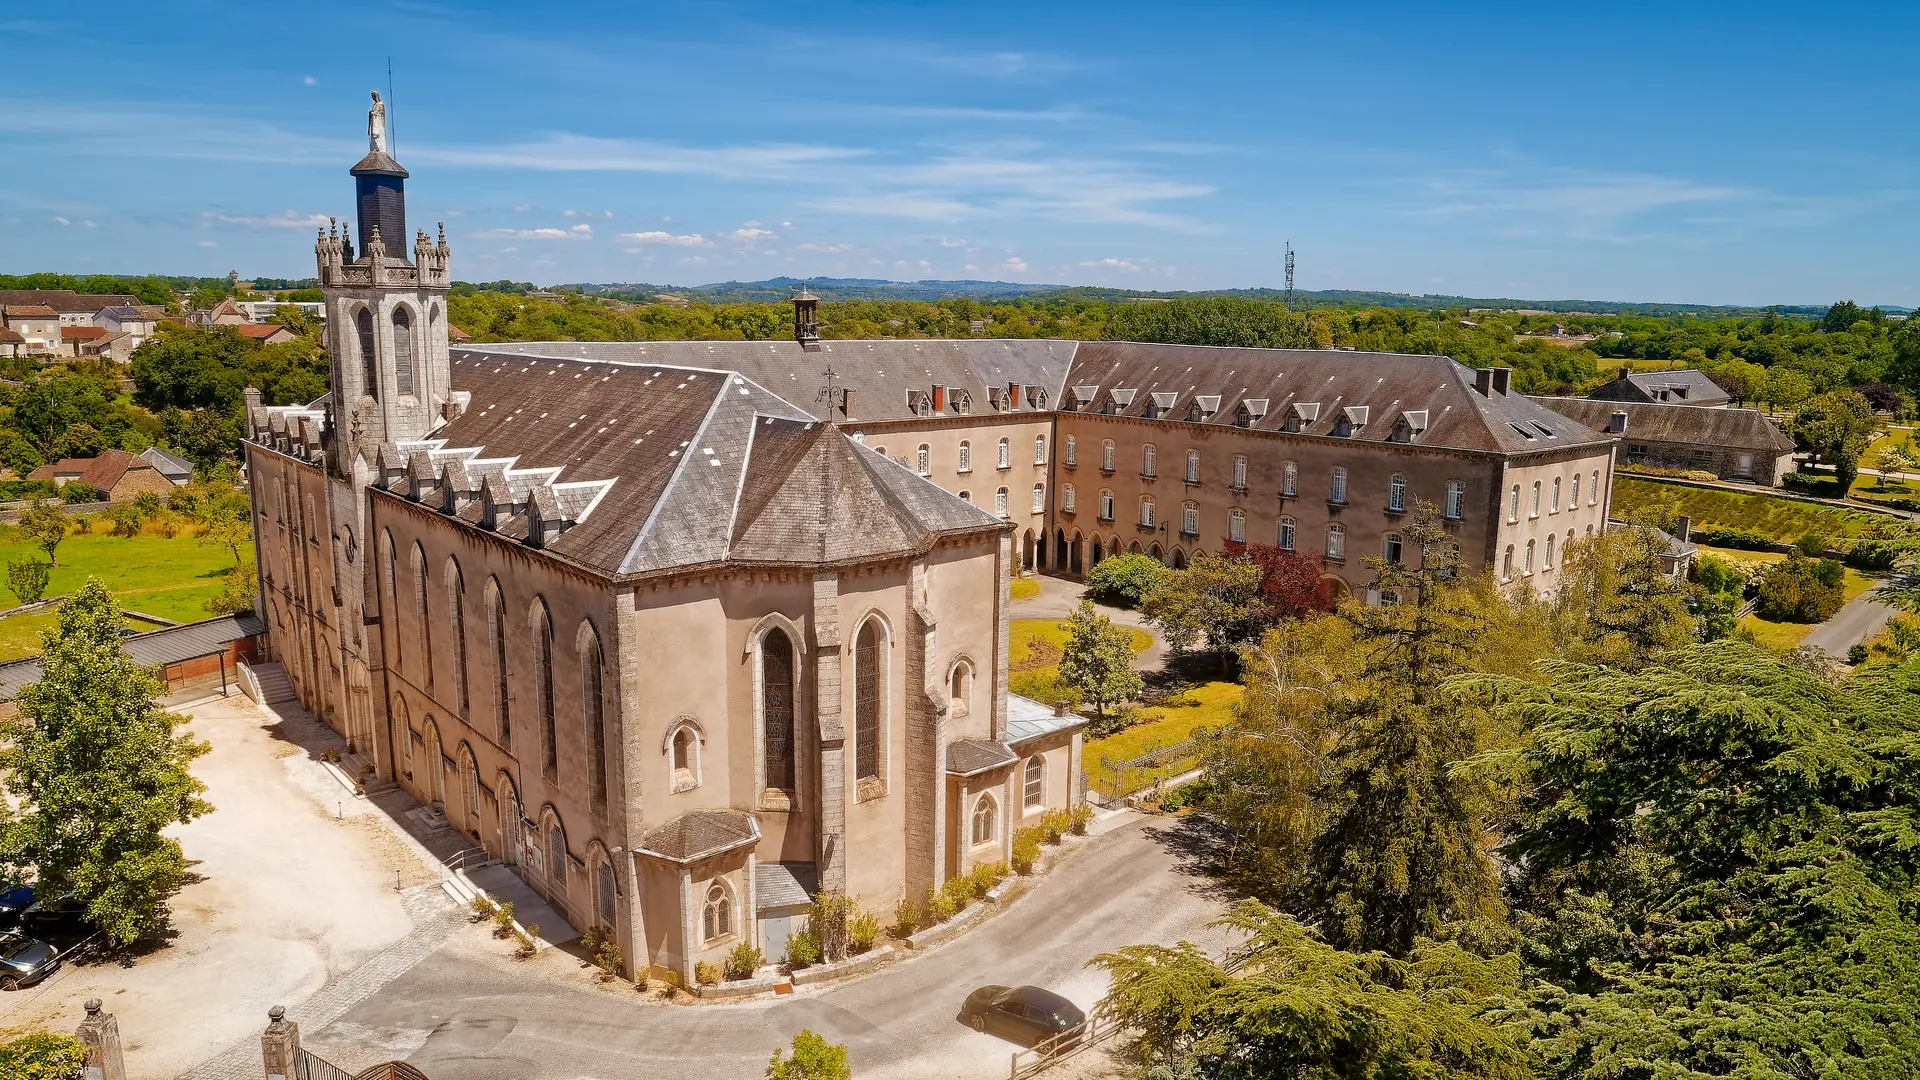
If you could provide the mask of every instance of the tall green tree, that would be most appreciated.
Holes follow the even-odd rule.
[[[1141,676],[1133,668],[1132,634],[1127,628],[1116,626],[1106,617],[1098,614],[1091,603],[1083,600],[1065,624],[1067,635],[1058,669],[1061,681],[1077,689],[1085,700],[1093,702],[1098,716],[1104,718],[1108,707],[1137,696],[1145,686]]]
[[[71,523],[60,504],[37,500],[19,515],[18,526],[23,534],[46,554],[51,565],[57,567],[57,549],[66,537]]]
[[[1407,550],[1419,553],[1417,563],[1372,560],[1382,604],[1350,600],[1338,614],[1353,625],[1362,667],[1331,706],[1344,733],[1321,798],[1333,807],[1313,846],[1300,909],[1335,947],[1407,957],[1418,939],[1452,931],[1491,940],[1498,935],[1503,912],[1486,822],[1495,802],[1493,790],[1478,778],[1456,774],[1455,766],[1486,748],[1491,726],[1485,710],[1442,693],[1448,678],[1473,667],[1477,638],[1485,626],[1474,592],[1457,582],[1459,552],[1432,505],[1421,502],[1401,531]]]
[[[1551,602],[1556,646],[1569,657],[1637,668],[1665,650],[1691,643],[1699,633],[1699,624],[1689,609],[1690,586],[1666,570],[1667,540],[1652,527],[1610,528],[1569,545],[1563,559],[1560,587]]]
[[[1225,662],[1230,649],[1256,635],[1268,611],[1261,597],[1264,568],[1246,557],[1228,558],[1199,551],[1186,569],[1173,572],[1163,585],[1146,595],[1140,609],[1160,630],[1175,653],[1187,653],[1201,640]]]
[[[176,729],[183,719],[158,706],[166,687],[152,670],[136,665],[122,644],[123,619],[104,584],[92,578],[61,605],[58,625],[43,640],[41,680],[19,689],[17,717],[0,722],[0,779],[12,805],[0,823],[0,858],[17,873],[30,873],[43,894],[72,894],[85,903],[88,917],[116,942],[128,943],[165,920],[167,899],[182,882],[186,864],[179,843],[163,831],[212,811],[189,767],[209,746]]]
[[[1871,406],[1865,397],[1854,391],[1835,391],[1814,397],[1797,411],[1788,426],[1788,433],[1801,449],[1813,452],[1820,461],[1834,466],[1841,493],[1847,491],[1858,474],[1859,462],[1878,426]]]
[[[1422,942],[1407,958],[1333,949],[1289,917],[1245,901],[1216,923],[1236,932],[1238,969],[1230,973],[1192,944],[1131,946],[1093,959],[1112,979],[1099,1009],[1135,1034],[1135,1048],[1148,1064],[1178,1062],[1192,1075],[1215,1080],[1395,1080],[1448,1077],[1490,1080],[1533,1080],[1526,1014],[1515,1007],[1520,991],[1517,960],[1511,955],[1484,960],[1451,943]]]

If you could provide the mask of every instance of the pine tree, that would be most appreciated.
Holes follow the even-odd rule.
[[[1659,532],[1647,527],[1616,528],[1570,545],[1565,555],[1560,588],[1553,601],[1557,640],[1568,657],[1630,668],[1642,667],[1663,651],[1692,643],[1701,630],[1688,608],[1689,585],[1667,575],[1662,558],[1667,541]]]
[[[1453,767],[1481,750],[1485,710],[1457,701],[1442,689],[1449,678],[1472,668],[1476,637],[1484,625],[1473,592],[1457,583],[1458,550],[1431,505],[1422,503],[1400,532],[1419,557],[1417,565],[1373,559],[1381,605],[1349,601],[1339,614],[1355,626],[1364,666],[1332,707],[1345,731],[1321,800],[1334,807],[1314,845],[1300,909],[1335,947],[1407,956],[1417,938],[1435,936],[1446,926],[1471,935],[1497,934],[1503,912],[1484,819],[1492,804],[1490,789],[1479,779],[1457,776]]]
[[[61,605],[58,625],[44,636],[41,680],[18,691],[18,717],[0,723],[0,775],[16,809],[0,825],[0,857],[17,870],[30,869],[43,895],[72,894],[86,903],[88,917],[118,943],[128,943],[164,920],[166,899],[183,880],[185,864],[180,844],[162,831],[212,811],[188,765],[210,748],[174,728],[183,719],[158,707],[165,687],[152,670],[136,665],[121,644],[123,621],[109,592],[95,578]]]

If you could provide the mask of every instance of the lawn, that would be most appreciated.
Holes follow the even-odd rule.
[[[1622,518],[1662,505],[1670,506],[1675,513],[1689,516],[1696,527],[1711,525],[1749,530],[1790,542],[1809,532],[1827,536],[1864,536],[1880,524],[1878,517],[1762,494],[1663,483],[1622,474],[1616,477],[1612,500],[1612,516]]]
[[[1790,650],[1801,643],[1820,623],[1773,622],[1760,618],[1756,613],[1741,618],[1739,625],[1751,631],[1759,644],[1780,651]],[[1848,568],[1843,583],[1843,594],[1845,601],[1850,602],[1865,593],[1882,579]]]
[[[203,544],[196,537],[145,535],[129,539],[109,535],[104,531],[70,535],[57,550],[59,564],[50,573],[47,596],[63,595],[77,590],[90,577],[98,577],[110,589],[121,606],[177,622],[190,622],[210,617],[204,604],[222,591],[224,576],[233,564],[230,553],[222,547]],[[40,635],[55,619],[48,613],[0,619],[0,660],[38,653]],[[11,526],[0,526],[0,564],[25,557],[45,558]],[[16,600],[8,592],[1,603]]]
[[[1783,561],[1788,557],[1786,553],[1770,551],[1756,551],[1743,549],[1719,547],[1697,543],[1699,553],[1718,557],[1739,563],[1754,564],[1763,564]]]
[[[1010,581],[1010,598],[1014,601],[1022,601],[1031,599],[1038,596],[1040,592],[1040,583],[1032,577],[1016,577]]]
[[[1057,665],[1066,641],[1063,619],[1020,619],[1010,621],[1009,656],[1009,688],[1014,693],[1043,702],[1052,702],[1066,695],[1057,689],[1058,678]],[[1146,631],[1131,630],[1133,636],[1132,645],[1136,654],[1150,648],[1154,640]]]
[[[1154,781],[1178,775],[1194,767],[1191,755],[1168,760],[1150,769],[1132,769],[1120,778],[1112,767],[1185,741],[1199,728],[1219,728],[1233,722],[1245,688],[1237,684],[1214,681],[1189,690],[1181,698],[1184,704],[1141,709],[1139,722],[1111,736],[1086,742],[1083,749],[1083,766],[1093,787],[1102,792],[1118,792],[1122,780],[1127,791],[1136,790]]]

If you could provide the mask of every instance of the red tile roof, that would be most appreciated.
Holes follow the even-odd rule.
[[[65,326],[60,329],[63,340],[72,341],[81,341],[102,339],[108,337],[108,332],[105,328],[89,326]]]
[[[28,474],[28,479],[53,481],[57,476],[67,476],[109,493],[128,471],[153,468],[150,463],[136,455],[116,449],[111,449],[94,458],[67,458],[34,470]]]
[[[290,335],[293,333],[285,327],[275,324],[256,324],[251,323],[234,326],[241,336],[255,339],[266,340],[284,332]]]
[[[9,318],[50,318],[57,317],[57,312],[49,306],[28,304],[29,305],[9,305],[4,308],[5,316]]]

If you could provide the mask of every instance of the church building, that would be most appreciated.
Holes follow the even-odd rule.
[[[630,967],[691,973],[746,941],[776,960],[810,896],[837,891],[880,913],[982,863],[1009,859],[1013,830],[1082,799],[1081,717],[1008,692],[1009,578],[1025,569],[1076,577],[1109,555],[1139,551],[1180,567],[1198,553],[1266,543],[1315,560],[1328,594],[1382,602],[1366,558],[1411,559],[1398,531],[1422,501],[1436,506],[1468,572],[1490,569],[1511,588],[1552,592],[1567,546],[1605,526],[1615,440],[1511,391],[1505,369],[1470,369],[1447,357],[1038,340],[825,341],[810,293],[796,296],[793,341],[448,343],[449,250],[444,234],[406,233],[405,170],[390,154],[376,94],[366,156],[354,168],[358,221],[322,231],[314,245],[326,308],[331,392],[312,403],[268,406],[249,390],[247,450],[264,618],[300,700],[349,740],[349,764],[371,784],[398,783],[519,874],[576,928],[606,927]]]

